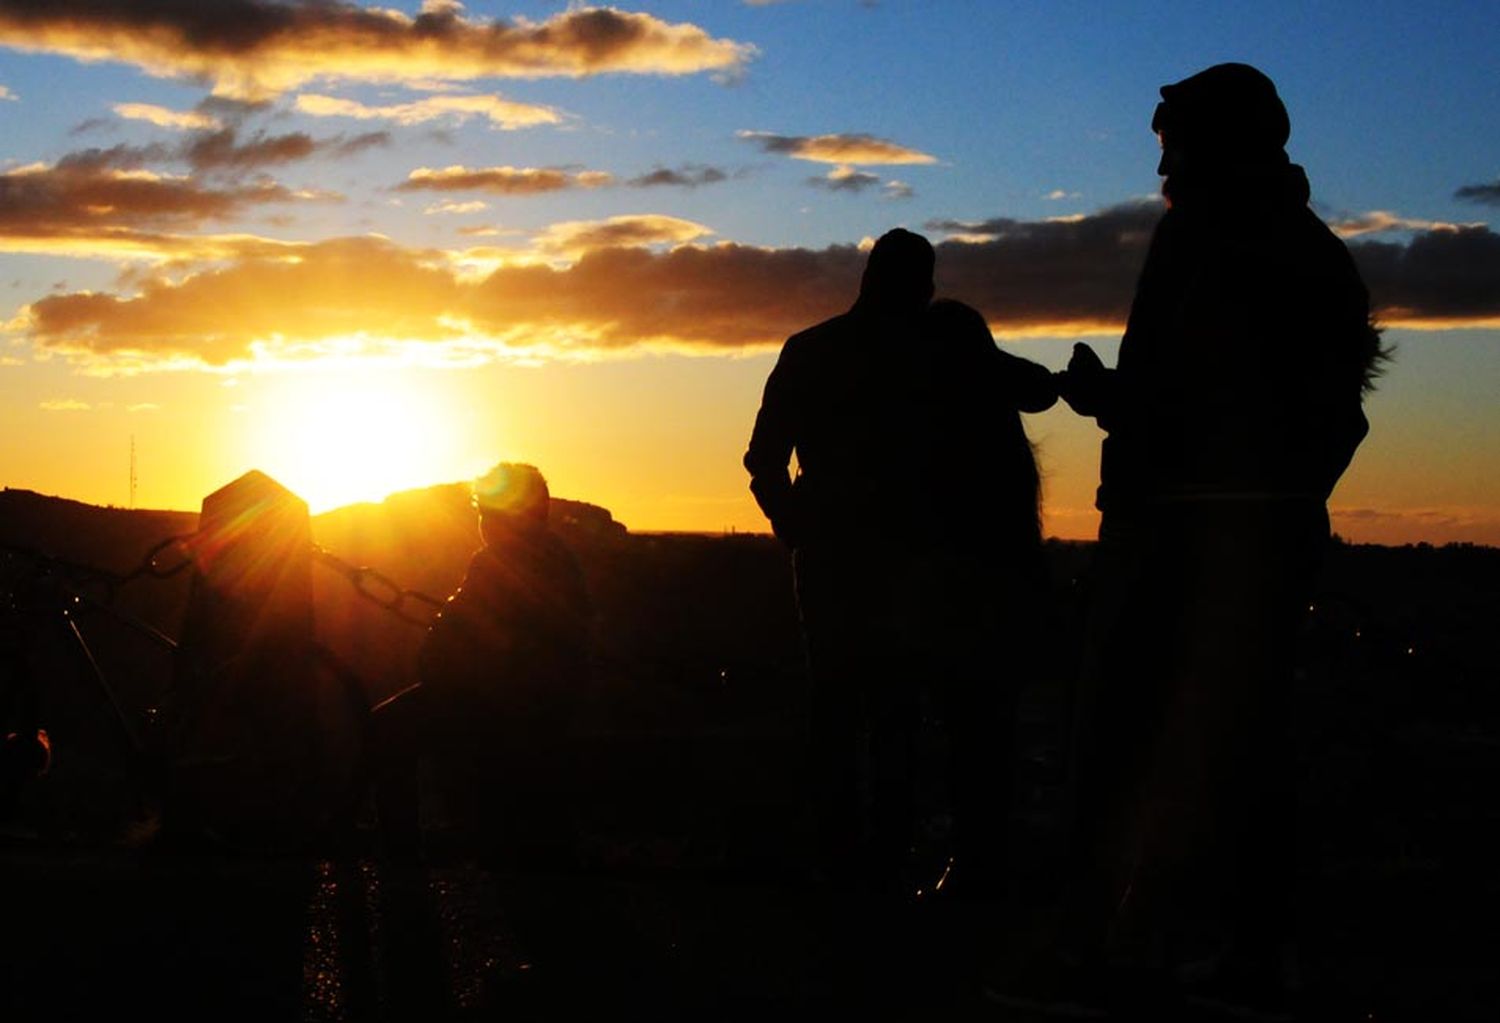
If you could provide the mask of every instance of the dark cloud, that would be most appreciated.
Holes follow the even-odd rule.
[[[204,114],[231,124],[239,123],[252,116],[268,110],[273,104],[268,100],[250,100],[226,96],[210,95],[197,102],[195,109]]]
[[[68,131],[69,136],[76,137],[103,129],[111,126],[115,123],[110,118],[93,117],[80,122]]]
[[[880,185],[882,179],[877,175],[847,167],[835,168],[825,176],[816,176],[805,179],[808,185],[836,192],[843,191],[858,193]]]
[[[373,131],[346,138],[341,138],[335,141],[332,147],[333,153],[338,156],[347,156],[356,154],[372,148],[383,148],[389,146],[392,141],[392,134],[387,131]]]
[[[1440,228],[1418,233],[1405,245],[1371,240],[1350,242],[1349,248],[1365,280],[1380,319],[1386,322],[1431,325],[1500,320],[1500,236],[1485,225]]]
[[[626,184],[635,187],[681,187],[692,188],[721,182],[727,180],[728,176],[723,170],[710,166],[690,164],[675,169],[659,167],[648,173],[627,180]]]
[[[1456,190],[1454,197],[1461,200],[1490,205],[1500,205],[1500,180],[1489,183],[1463,186]]]
[[[209,131],[194,132],[180,144],[170,145],[156,143],[140,146],[121,144],[106,148],[95,147],[66,154],[57,161],[57,170],[72,172],[95,172],[108,168],[127,170],[177,162],[187,163],[194,171],[234,174],[297,161],[321,155],[350,156],[368,149],[389,145],[391,134],[383,131],[364,133],[352,137],[340,136],[316,138],[301,132],[273,135],[258,133],[244,141],[233,127]]]
[[[705,235],[706,227],[662,217],[635,217],[614,222],[557,224],[541,241],[576,258],[562,267],[530,261],[501,266],[481,279],[473,276],[474,249],[463,253],[408,249],[379,238],[343,239],[298,247],[294,266],[284,252],[269,248],[189,278],[151,278],[134,294],[72,293],[40,298],[24,312],[33,342],[88,359],[129,351],[133,358],[198,359],[210,363],[255,358],[254,345],[274,336],[289,350],[355,334],[428,341],[491,354],[537,344],[586,351],[665,345],[724,351],[777,343],[792,333],[849,307],[867,255],[855,246],[773,249],[736,244],[676,244]],[[936,245],[938,292],[974,303],[1001,334],[1115,332],[1122,328],[1161,205],[1152,202],[1121,205],[1086,216],[1053,220],[935,221],[926,229],[955,235]],[[1388,325],[1455,326],[1500,320],[1500,238],[1485,227],[1423,231],[1406,244],[1362,240],[1349,246],[1370,287],[1378,315]]]
[[[308,158],[320,149],[320,144],[306,133],[298,132],[276,135],[260,133],[242,142],[234,128],[225,128],[220,130],[198,134],[185,145],[181,155],[197,170],[243,170],[287,163]]]
[[[315,138],[302,132],[273,135],[260,133],[241,143],[234,128],[227,128],[219,131],[201,134],[185,146],[182,155],[196,170],[243,170],[288,163],[320,155],[351,156],[368,149],[386,146],[391,142],[391,134],[385,131],[375,131],[348,137]]]
[[[226,247],[221,240],[152,233],[167,230],[193,230],[211,222],[233,219],[259,206],[296,200],[299,196],[271,181],[216,187],[190,178],[165,176],[138,169],[122,169],[119,163],[135,161],[136,155],[114,149],[73,154],[53,167],[29,167],[0,174],[0,251],[39,251],[88,256],[128,254],[190,256],[208,251],[222,255]]]
[[[428,3],[419,15],[337,0],[11,0],[0,0],[0,45],[26,50],[62,54],[86,61],[111,60],[132,64],[154,75],[188,77],[212,82],[217,95],[260,100],[318,78],[375,81],[453,81],[500,77],[580,76],[608,72],[670,74],[737,71],[755,53],[752,46],[712,37],[692,23],[669,24],[650,15],[605,8],[571,8],[542,21],[485,21],[463,17],[460,4]]]
[[[91,148],[66,154],[57,161],[54,168],[61,173],[85,175],[94,174],[107,169],[131,170],[141,168],[150,164],[166,162],[174,157],[174,151],[168,147],[158,144],[139,146],[121,144],[106,148]]]

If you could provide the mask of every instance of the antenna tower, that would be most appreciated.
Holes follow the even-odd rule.
[[[129,508],[134,509],[136,505],[137,483],[136,451],[134,434],[130,438],[130,463],[129,486]]]

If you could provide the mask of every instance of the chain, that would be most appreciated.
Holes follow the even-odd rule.
[[[195,565],[197,533],[167,537],[151,547],[135,567],[122,574],[74,562],[14,544],[0,543],[0,553],[27,561],[41,571],[42,576],[50,575],[71,603],[86,605],[109,613],[166,645],[176,646],[170,638],[111,607],[120,588],[141,578],[168,579]],[[426,628],[445,601],[416,590],[407,589],[376,569],[351,564],[314,543],[311,549],[314,560],[345,578],[359,595],[408,624]]]
[[[446,601],[421,592],[404,588],[384,574],[370,567],[353,565],[319,546],[313,545],[313,554],[316,561],[345,578],[359,595],[405,622],[424,628],[431,624],[432,619]],[[425,613],[408,610],[415,605],[426,605]]]

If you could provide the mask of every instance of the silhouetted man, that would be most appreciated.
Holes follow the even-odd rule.
[[[789,338],[768,380],[744,462],[752,491],[777,536],[792,549],[798,601],[811,674],[810,763],[825,871],[835,880],[868,869],[885,882],[897,876],[912,842],[911,739],[918,712],[916,680],[922,668],[911,618],[914,602],[922,598],[908,582],[907,536],[926,500],[908,480],[918,462],[920,441],[910,422],[914,400],[909,384],[919,349],[923,319],[933,293],[934,252],[925,237],[897,228],[880,237],[869,254],[857,300],[849,311]],[[859,797],[859,739],[865,721],[870,733],[874,844],[867,849]],[[788,471],[794,451],[799,469],[794,481]]]
[[[420,684],[377,706],[372,716],[374,754],[385,766],[386,798],[382,814],[407,827],[405,841],[415,839],[414,763],[418,756],[439,756],[481,785],[481,817],[499,824],[509,848],[557,840],[566,809],[558,774],[565,769],[559,750],[588,673],[590,603],[581,572],[572,554],[548,528],[549,492],[543,476],[530,465],[501,463],[472,484],[483,547],[473,555],[463,583],[447,601],[422,644],[418,665]]]
[[[1381,354],[1364,287],[1345,247],[1308,209],[1308,180],[1284,152],[1290,120],[1271,80],[1247,65],[1225,63],[1164,88],[1152,127],[1160,136],[1167,211],[1155,231],[1114,370],[1079,344],[1060,385],[1064,399],[1105,429],[1097,503],[1102,515],[1076,740],[1079,834],[1085,872],[1073,887],[1082,952],[1100,953],[1107,925],[1120,958],[1169,945],[1165,967],[1208,952],[1237,997],[1269,1004],[1281,996],[1276,966],[1292,919],[1293,798],[1288,741],[1290,683],[1296,631],[1329,530],[1325,501],[1368,429],[1360,404]],[[1207,932],[1217,939],[1194,950],[1186,936]]]
[[[770,375],[745,460],[754,494],[777,535],[793,549],[798,601],[811,672],[811,772],[817,789],[824,869],[841,878],[865,870],[881,887],[898,883],[913,842],[912,746],[923,687],[946,707],[954,749],[954,800],[960,844],[968,844],[970,871],[997,853],[1011,745],[996,656],[1007,591],[985,553],[1035,549],[1035,472],[1009,389],[1026,390],[1022,375],[1046,392],[1040,408],[1056,400],[1048,373],[1022,360],[1011,360],[1036,372],[1019,375],[996,348],[978,314],[959,306],[932,314],[934,252],[926,239],[898,228],[881,237],[870,252],[857,301],[849,311],[790,338]],[[873,841],[865,843],[858,791],[860,732],[869,729]],[[1015,542],[986,544],[964,522]],[[942,465],[970,461],[943,479]],[[1003,476],[1009,490],[1001,496],[991,482]],[[787,470],[794,452],[799,470],[794,481]],[[971,493],[962,481],[984,480]]]

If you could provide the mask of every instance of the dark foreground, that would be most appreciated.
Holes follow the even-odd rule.
[[[56,751],[51,775],[24,792],[18,816],[0,836],[0,1019],[366,1020],[647,1018],[662,1020],[821,1018],[1023,1020],[984,999],[984,981],[1007,947],[1026,947],[1033,912],[1057,857],[1069,683],[1089,547],[1052,543],[1046,671],[1023,688],[1012,890],[1007,900],[982,904],[834,895],[810,871],[799,767],[806,694],[785,554],[769,538],[638,537],[602,528],[574,537],[600,607],[606,668],[575,735],[587,795],[575,807],[578,868],[502,869],[458,842],[434,841],[425,865],[397,867],[374,856],[368,832],[295,855],[224,849],[186,849],[142,836],[141,823],[156,819],[155,776],[128,756],[121,728],[72,638],[57,627],[37,639],[44,716]],[[1336,547],[1307,626],[1297,692],[1302,811],[1298,921],[1311,1022],[1500,1020],[1500,644],[1500,550]],[[0,500],[0,539],[124,573],[157,540],[192,525],[6,493]],[[386,530],[398,539],[362,550],[356,540],[383,532],[329,522],[321,543],[413,587],[443,594],[453,587],[474,541],[468,498],[441,493]],[[372,700],[399,686],[422,630],[390,623],[384,611],[327,574],[314,577],[321,641],[363,680]],[[170,659],[102,611],[78,617],[99,666],[142,733],[170,691]],[[186,597],[186,575],[122,588],[116,608],[176,635]],[[346,769],[349,758],[329,740],[327,761]]]

